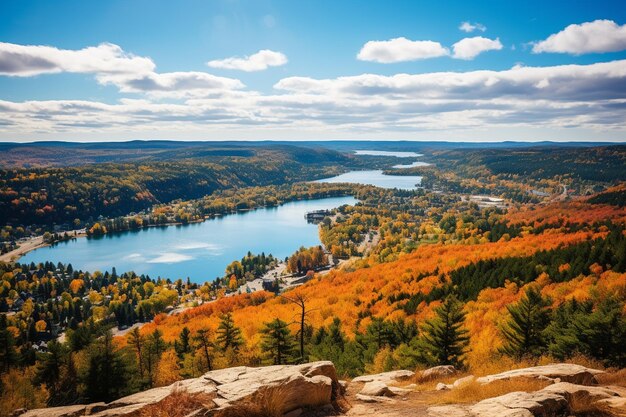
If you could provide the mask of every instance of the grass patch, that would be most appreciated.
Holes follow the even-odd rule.
[[[626,368],[622,369],[613,371],[607,371],[606,373],[597,375],[596,378],[598,381],[599,385],[611,385],[615,386],[626,387]]]
[[[517,378],[510,380],[495,381],[489,384],[483,385],[473,381],[449,391],[444,391],[433,399],[433,404],[452,404],[475,403],[487,399],[503,395],[512,392],[524,391],[525,392],[533,392],[544,388],[551,384],[547,381],[543,381],[531,378]]]
[[[196,410],[207,410],[196,415],[198,417],[208,415],[209,411],[216,406],[211,400],[214,398],[214,395],[204,394],[191,394],[185,390],[176,390],[163,400],[157,403],[149,405],[132,414],[131,417],[184,417]]]

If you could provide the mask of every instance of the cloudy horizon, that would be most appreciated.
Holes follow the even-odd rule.
[[[350,33],[342,33],[338,21],[348,12],[344,3],[331,18],[313,10],[308,19],[286,2],[270,2],[265,5],[223,0],[204,7],[194,1],[177,14],[194,15],[189,22],[172,23],[173,28],[147,24],[147,20],[167,21],[171,12],[165,3],[157,2],[146,19],[145,36],[138,37],[137,29],[128,25],[140,8],[138,2],[126,8],[124,19],[115,14],[122,5],[111,1],[105,14],[101,9],[103,6],[74,5],[85,21],[66,25],[60,34],[50,34],[69,17],[35,3],[27,8],[25,2],[0,6],[0,141],[110,141],[169,138],[170,140],[315,140],[357,139],[446,140],[446,141],[623,141],[626,139],[626,13],[612,7],[610,2],[596,2],[592,14],[587,7],[569,7],[560,14],[538,16],[531,9],[499,11],[458,7],[452,14],[443,8],[417,9],[402,1],[384,15],[374,13],[381,5],[364,7],[363,22],[355,22]],[[161,29],[171,35],[166,38],[156,34]],[[334,34],[334,44],[326,39]]]

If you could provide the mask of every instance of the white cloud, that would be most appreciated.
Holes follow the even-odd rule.
[[[146,93],[163,97],[177,97],[196,96],[222,92],[226,90],[243,88],[244,84],[240,80],[217,76],[202,72],[186,72],[156,73],[153,72],[145,74],[99,75],[97,78],[98,82],[104,85],[116,85],[122,93]]]
[[[474,58],[482,52],[493,50],[501,50],[503,47],[498,37],[494,40],[478,36],[477,37],[465,38],[457,42],[453,46],[453,58],[469,60]]]
[[[234,57],[218,60],[214,60],[207,62],[207,66],[214,68],[239,70],[249,72],[266,70],[268,67],[281,66],[288,62],[287,57],[283,53],[270,50],[261,50],[256,53],[245,57]]]
[[[155,72],[156,64],[149,58],[136,56],[126,52],[118,45],[103,43],[96,47],[89,47],[78,50],[64,50],[47,46],[37,46],[0,43],[0,75],[27,77],[36,75],[66,72],[73,73],[93,73],[97,81],[103,85],[114,85],[123,93],[145,93],[157,97],[167,97],[176,98],[205,96],[212,94],[220,94],[226,91],[243,88],[244,84],[237,79],[216,76],[208,73],[187,71],[164,73]]]
[[[41,74],[62,72],[111,74],[128,73],[147,73],[154,70],[155,65],[151,59],[146,57],[140,57],[125,52],[117,45],[106,43],[78,50],[68,50],[47,46],[23,45],[0,42],[0,75],[19,76],[32,76]]]
[[[467,33],[470,33],[476,30],[483,32],[487,31],[486,30],[486,28],[483,24],[477,23],[471,23],[468,21],[467,21],[460,23],[459,30],[463,31]]]
[[[447,132],[465,135],[469,132],[492,131],[505,128],[514,133],[527,129],[585,129],[624,134],[623,112],[626,107],[626,59],[587,65],[568,65],[544,67],[517,66],[503,71],[436,72],[432,73],[384,75],[369,74],[325,79],[290,77],[276,82],[274,93],[266,94],[220,85],[213,94],[184,96],[178,103],[152,101],[152,96],[139,100],[125,98],[114,104],[73,100],[11,102],[0,100],[0,137],[13,141],[17,136],[31,139],[56,134],[57,138],[110,136],[127,138],[186,137],[225,139],[243,135],[254,138],[318,137],[320,133],[342,136],[371,137],[384,134],[413,138],[420,132]],[[172,88],[164,80],[158,80],[159,88]],[[175,256],[158,259],[171,261]]]
[[[424,41],[413,41],[403,37],[400,37],[385,41],[368,41],[362,48],[356,57],[363,61],[370,61],[382,63],[393,63],[445,56],[449,54],[448,49],[444,47],[438,42],[428,40]]]
[[[534,53],[550,52],[559,53],[567,53],[577,55],[588,53],[595,53],[612,52],[626,50],[626,25],[618,26],[613,20],[594,20],[596,21],[569,25],[560,32],[551,35],[545,40],[535,43],[532,49]]]
[[[166,264],[185,262],[194,259],[192,256],[176,253],[170,252],[166,252],[155,258],[148,260],[147,263],[168,263]]]

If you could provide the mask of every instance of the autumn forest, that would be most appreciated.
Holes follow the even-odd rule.
[[[0,164],[0,390],[0,416],[18,409],[105,401],[201,375],[210,370],[242,365],[291,364],[331,359],[342,378],[399,369],[419,369],[446,363],[479,374],[495,362],[536,364],[569,360],[609,369],[626,368],[626,147],[622,145],[501,144],[490,147],[411,142],[191,143],[131,142],[93,146],[52,142],[47,144],[2,145],[3,160]],[[78,239],[87,240],[155,227],[179,227],[294,202],[350,196],[357,202],[318,212],[313,219],[319,238],[316,246],[295,246],[287,258],[267,252],[244,251],[229,263],[221,276],[203,283],[181,278],[186,275],[154,277],[114,266],[88,271],[66,262],[21,263],[20,257],[29,250]],[[422,179],[411,189],[350,182],[315,182],[341,174],[375,169],[387,178],[414,175]],[[398,168],[396,155],[360,155],[353,151],[361,149],[413,152],[422,163]]]

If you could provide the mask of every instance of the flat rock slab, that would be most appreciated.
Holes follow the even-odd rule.
[[[432,417],[552,417],[565,416],[571,413],[571,404],[577,400],[583,399],[591,404],[600,403],[624,413],[625,412],[626,398],[622,397],[619,392],[611,388],[579,385],[564,382],[554,384],[535,392],[514,392],[481,401],[473,405],[457,405],[430,407],[427,414]]]
[[[501,380],[508,380],[516,378],[531,378],[556,380],[581,385],[593,385],[597,384],[597,380],[595,376],[605,372],[603,371],[584,367],[579,365],[561,363],[563,364],[553,364],[549,365],[525,368],[514,370],[492,375],[481,377],[476,379],[477,383],[486,384]]]
[[[335,396],[340,395],[341,388],[336,375],[336,371],[331,361],[322,361],[307,364],[261,367],[260,368],[238,367],[212,371],[198,378],[179,381],[169,386],[156,388],[130,395],[107,404],[101,403],[31,410],[21,414],[20,417],[78,417],[88,415],[95,417],[120,417],[136,413],[146,406],[159,403],[176,391],[185,391],[191,394],[206,394],[213,397],[214,409],[224,409],[252,403],[258,405],[269,401],[274,409],[283,414],[302,408],[329,405]]]
[[[378,397],[380,396],[391,397],[396,395],[384,382],[380,381],[373,381],[365,383],[359,394],[366,396],[371,396]]]
[[[427,369],[421,372],[420,377],[423,380],[430,380],[449,376],[455,374],[457,371],[454,366],[450,365],[442,365]]]
[[[397,382],[405,381],[410,379],[416,374],[412,371],[406,370],[399,370],[397,371],[393,371],[370,375],[365,375],[354,378],[351,382],[361,383],[365,383],[375,381],[379,381],[387,384]]]

